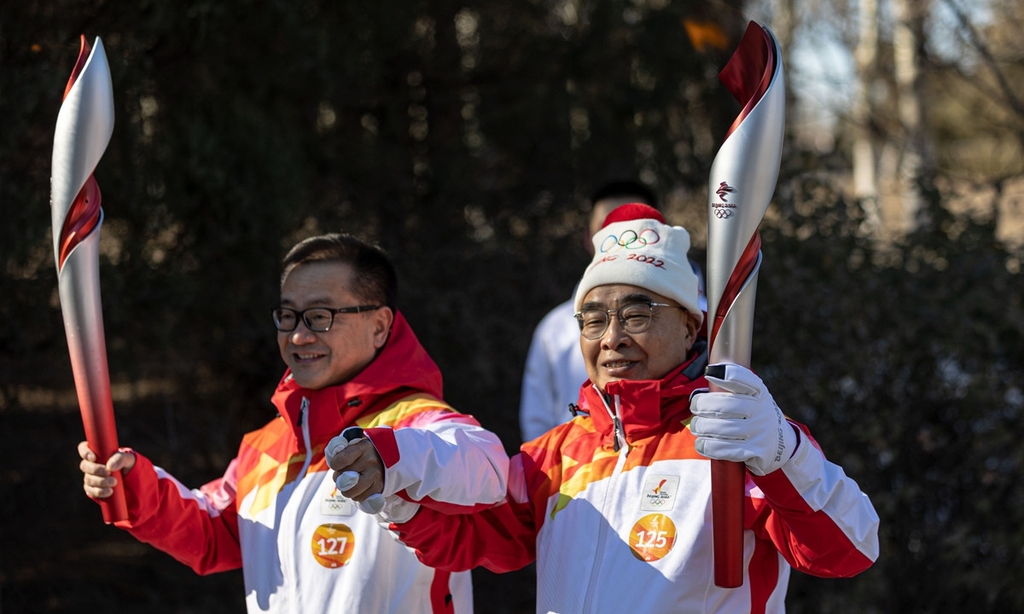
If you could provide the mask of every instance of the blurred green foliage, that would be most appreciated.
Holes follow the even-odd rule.
[[[117,124],[96,176],[105,197],[101,272],[106,332],[120,437],[193,486],[220,475],[243,434],[274,415],[267,400],[282,371],[268,314],[277,299],[278,262],[291,243],[314,233],[343,230],[383,244],[401,271],[400,306],[444,373],[448,400],[498,433],[512,452],[518,445],[518,382],[533,326],[549,308],[565,299],[586,262],[581,239],[586,193],[608,179],[639,176],[667,200],[670,217],[687,219],[700,204],[714,150],[738,109],[716,80],[715,58],[693,51],[681,21],[704,10],[700,2],[488,0],[224,2],[198,1],[83,2],[8,2],[0,6],[0,194],[7,207],[0,233],[0,445],[11,457],[0,476],[0,612],[65,612],[124,606],[152,612],[243,611],[240,573],[202,578],[101,522],[97,507],[82,495],[74,446],[82,437],[56,290],[48,204],[51,133],[81,33],[103,38],[114,81]],[[993,225],[947,211],[943,194],[924,182],[928,205],[920,230],[896,243],[879,244],[862,235],[862,213],[827,180],[846,163],[787,149],[774,209],[762,230],[765,256],[758,289],[754,363],[787,413],[810,425],[822,447],[869,493],[882,519],[882,558],[870,571],[850,580],[821,580],[794,574],[788,606],[792,612],[999,612],[1024,610],[1024,587],[1015,580],[1024,547],[1020,423],[1024,399],[1024,315],[1021,253],[997,242]],[[498,576],[477,574],[478,613],[532,612],[532,579],[528,572]]]

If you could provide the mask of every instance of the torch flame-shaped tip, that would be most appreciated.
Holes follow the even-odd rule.
[[[743,107],[741,113],[736,117],[727,134],[731,134],[749,114],[765,95],[776,73],[776,64],[779,60],[774,42],[768,31],[751,21],[739,45],[730,60],[720,73],[719,78]]]
[[[742,363],[750,358],[719,345],[720,331],[743,288],[756,273],[759,259],[760,241],[757,230],[773,194],[779,170],[785,119],[785,89],[780,50],[770,30],[750,21],[740,44],[720,74],[720,79],[743,107],[735,119],[713,163],[709,180],[708,274],[709,336],[711,358]],[[737,314],[731,321],[743,321],[752,314]]]
[[[84,34],[80,36],[80,51],[76,62],[68,81],[63,95],[62,100],[66,98],[71,89],[84,67],[88,58],[91,49]]]
[[[76,196],[68,212],[60,234],[58,262],[58,268],[62,268],[67,257],[76,245],[96,227],[100,220],[101,196],[98,184],[91,173],[86,182]],[[66,86],[62,99],[66,99],[83,70],[91,52],[91,48],[84,34],[80,38],[80,51]]]
[[[112,135],[114,117],[112,87],[109,68],[102,43],[99,38],[90,46],[83,35],[80,39],[80,51],[65,90],[55,129],[51,183],[51,202],[55,258],[58,270],[63,269],[69,256],[84,239],[98,228],[101,218],[101,195],[93,173]]]

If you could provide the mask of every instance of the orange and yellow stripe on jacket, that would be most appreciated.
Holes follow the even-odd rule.
[[[237,502],[241,502],[254,489],[256,493],[246,515],[253,517],[271,504],[283,487],[297,478],[307,458],[306,452],[300,450],[299,439],[285,419],[279,417],[261,429],[244,436],[239,454]],[[356,420],[356,425],[365,428],[388,426],[393,428],[414,427],[421,423],[435,421],[438,413],[449,414],[456,419],[469,417],[459,413],[442,401],[425,394],[416,394],[401,398],[380,410],[368,412]],[[305,475],[329,471],[323,452],[328,441],[339,433],[311,433],[313,459]]]
[[[523,446],[522,451],[529,457],[533,470],[530,480],[531,500],[544,501],[557,493],[558,499],[550,514],[551,518],[591,484],[609,478],[613,475],[620,453],[614,451],[612,435],[596,431],[593,422],[586,418],[578,418],[545,436]],[[648,466],[659,460],[708,460],[696,452],[694,445],[695,438],[688,428],[689,414],[686,419],[672,425],[663,433],[658,433],[629,442],[627,455],[622,467],[622,473]]]

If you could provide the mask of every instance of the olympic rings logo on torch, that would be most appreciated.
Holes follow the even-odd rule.
[[[711,203],[714,215],[719,219],[729,219],[733,214],[732,210],[736,208],[736,204],[728,201],[727,196],[737,191],[735,187],[729,185],[726,181],[722,181],[715,192],[722,201],[719,203]]]

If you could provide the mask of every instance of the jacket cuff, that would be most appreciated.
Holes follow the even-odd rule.
[[[421,507],[418,503],[408,501],[396,495],[386,497],[386,505],[377,515],[377,522],[384,528],[390,530],[390,524],[401,524],[406,522],[412,518]]]
[[[155,509],[156,501],[145,501],[146,495],[154,493],[154,488],[147,488],[152,477],[155,473],[155,469],[152,463],[148,458],[129,447],[119,447],[119,452],[132,454],[135,458],[135,463],[128,473],[121,472],[121,482],[124,492],[128,519],[123,523],[116,523],[120,528],[131,529],[136,527],[146,520],[142,515],[143,511],[149,509]]]
[[[400,459],[400,454],[394,430],[388,427],[376,427],[363,430],[363,435],[369,439],[376,449],[386,469],[392,468]]]

